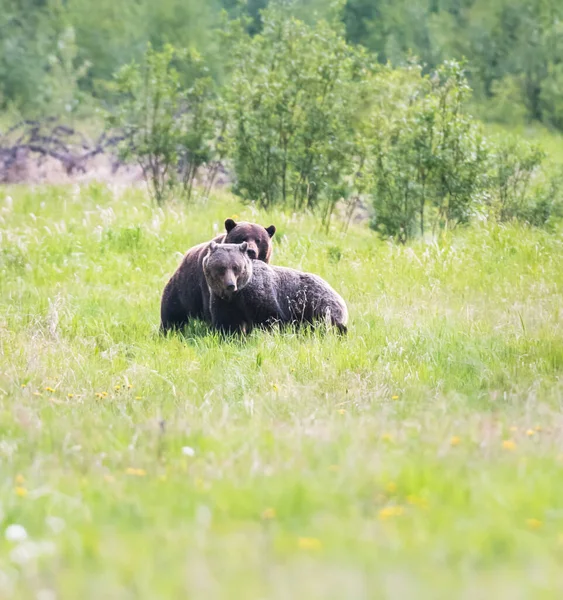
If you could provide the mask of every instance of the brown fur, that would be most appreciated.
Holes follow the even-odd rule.
[[[203,269],[210,292],[210,311],[212,324],[221,331],[248,333],[254,326],[269,327],[275,324],[300,327],[324,322],[335,327],[341,333],[347,333],[348,312],[345,302],[335,290],[319,276],[287,268],[267,265],[258,261],[251,261],[247,255],[247,244],[220,244],[211,243],[208,254],[203,261]]]
[[[209,292],[203,271],[203,261],[209,250],[210,242],[205,242],[189,249],[177,270],[165,286],[161,301],[161,331],[180,328],[186,325],[190,319],[198,318],[210,322],[211,318],[209,310]],[[231,219],[226,219],[225,224],[226,233],[216,237],[213,242],[220,244],[227,243],[247,243],[247,254],[253,259],[269,263],[272,253],[272,238],[275,232],[275,226],[265,228],[256,224],[244,222],[237,223]]]

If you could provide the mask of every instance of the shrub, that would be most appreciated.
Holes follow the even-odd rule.
[[[410,81],[406,103],[373,108],[381,113],[374,118],[378,124],[374,129],[371,164],[375,215],[372,226],[386,236],[392,236],[404,243],[418,232],[423,236],[430,223],[434,229],[468,222],[484,187],[487,152],[478,123],[463,111],[463,105],[471,92],[460,64],[448,61],[431,76],[422,76],[420,67],[411,66],[406,73]],[[389,89],[388,100],[394,100],[396,79],[388,77],[379,82]],[[395,112],[395,116],[389,119],[389,112]]]
[[[167,44],[162,51],[157,51],[148,45],[143,64],[132,63],[121,68],[116,74],[114,88],[120,97],[117,108],[109,118],[110,125],[123,129],[126,137],[120,148],[122,159],[134,159],[141,167],[151,196],[160,204],[166,199],[175,188],[175,183],[181,182],[181,192],[189,201],[193,188],[193,183],[199,167],[210,159],[212,152],[211,147],[215,129],[214,124],[213,84],[202,59],[197,53],[178,50]],[[186,88],[182,83],[176,63],[191,61],[192,83]]]
[[[491,170],[489,192],[489,205],[494,217],[502,222],[514,220],[523,221],[535,226],[544,226],[551,217],[559,214],[561,202],[560,197],[563,189],[561,175],[551,175],[551,169],[545,163],[546,155],[540,147],[518,138],[503,138],[495,141],[491,162]]]
[[[240,22],[232,23],[229,32],[232,61],[232,77],[227,93],[230,110],[230,134],[232,158],[237,180],[235,190],[245,198],[255,200],[264,208],[280,205],[299,210],[314,209],[324,202],[324,219],[328,220],[336,201],[347,190],[346,177],[350,175],[354,133],[353,124],[356,107],[357,90],[366,71],[362,52],[347,45],[343,37],[328,23],[321,21],[312,27],[290,16],[281,7],[272,7],[263,12],[263,28],[261,33],[253,37],[247,36]]]

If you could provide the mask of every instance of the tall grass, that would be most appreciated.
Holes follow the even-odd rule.
[[[139,191],[94,186],[87,188],[12,188],[0,194],[0,596],[20,598],[477,598],[559,598],[563,590],[563,419],[561,415],[563,360],[563,242],[560,235],[519,227],[482,226],[451,233],[434,242],[401,247],[380,241],[365,228],[323,234],[309,217],[259,213],[222,194],[205,207],[152,209]],[[349,337],[254,333],[245,341],[223,341],[200,323],[166,339],[158,334],[160,293],[184,250],[221,230],[225,217],[234,216],[276,226],[274,263],[319,273],[348,301],[351,317]],[[24,526],[27,540],[13,541],[14,533],[13,524]]]

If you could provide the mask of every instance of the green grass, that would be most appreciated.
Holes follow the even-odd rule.
[[[204,207],[153,209],[139,192],[98,187],[67,189],[39,187],[3,190],[0,203],[0,598],[97,598],[313,599],[322,598],[560,598],[563,591],[563,243],[561,235],[518,227],[482,226],[449,234],[436,242],[400,247],[379,240],[365,228],[323,234],[309,217],[259,213],[223,195]],[[168,339],[158,336],[160,291],[187,247],[207,239],[232,214],[276,228],[274,263],[320,273],[348,300],[351,318],[349,336],[253,333],[245,342],[225,342],[199,325]],[[21,524],[29,535],[24,543],[5,539],[6,527]]]

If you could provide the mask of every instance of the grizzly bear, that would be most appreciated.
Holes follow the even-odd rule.
[[[202,263],[209,250],[210,242],[206,242],[193,247],[187,252],[178,268],[166,285],[163,292],[161,302],[161,331],[165,332],[171,329],[179,329],[186,325],[190,319],[198,318],[210,322],[211,318],[209,311],[209,290],[203,272]],[[269,262],[272,254],[272,238],[277,228],[272,225],[266,228],[253,223],[243,222],[236,223],[233,219],[226,219],[225,224],[226,233],[216,237],[212,243],[229,243],[238,244],[244,242],[248,243],[246,253],[250,259],[260,261]]]
[[[348,311],[345,302],[331,286],[318,276],[288,268],[273,266],[249,259],[247,243],[237,244],[211,242],[209,252],[203,260],[203,270],[210,292],[210,310],[212,325],[225,333],[249,333],[254,326],[269,328],[276,324],[300,326],[324,321],[343,333],[347,332]]]

